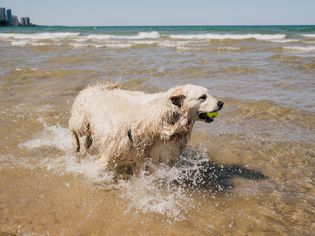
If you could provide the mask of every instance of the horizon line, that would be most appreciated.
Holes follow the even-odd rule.
[[[203,27],[207,26],[214,27],[224,27],[251,26],[257,26],[261,27],[266,26],[315,26],[315,22],[314,24],[221,24],[216,24],[212,25],[204,24],[185,24],[171,25],[173,24],[167,25],[119,25],[44,25],[36,24],[35,22],[35,26],[46,27],[190,27],[203,26]]]

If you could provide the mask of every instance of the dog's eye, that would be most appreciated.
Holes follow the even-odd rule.
[[[207,98],[207,95],[203,95],[199,97],[199,99],[204,100],[208,99]]]

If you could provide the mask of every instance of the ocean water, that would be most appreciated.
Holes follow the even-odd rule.
[[[99,27],[57,27],[0,28],[0,131],[1,135],[0,164],[0,233],[28,235],[263,235],[312,235],[314,228],[315,200],[314,166],[315,150],[315,26],[169,26]],[[211,124],[197,122],[189,146],[175,167],[161,166],[150,176],[135,177],[102,170],[95,162],[96,156],[86,154],[80,163],[72,154],[70,132],[67,127],[71,105],[79,91],[88,85],[102,80],[113,80],[119,82],[124,89],[158,92],[177,85],[190,83],[206,87],[210,94],[224,101],[225,105],[218,118]]]

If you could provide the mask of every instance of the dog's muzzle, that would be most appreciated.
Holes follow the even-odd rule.
[[[210,123],[214,121],[214,118],[209,117],[207,114],[209,112],[199,112],[198,114],[198,118],[203,121],[207,123]],[[224,103],[223,101],[218,101],[217,106],[218,108],[215,110],[210,112],[216,112],[220,111],[223,107]]]

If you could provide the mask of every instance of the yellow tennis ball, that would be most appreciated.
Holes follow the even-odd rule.
[[[216,118],[218,116],[218,112],[208,112],[207,115],[209,118]]]

